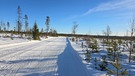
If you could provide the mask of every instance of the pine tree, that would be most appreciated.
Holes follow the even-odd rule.
[[[45,21],[46,27],[46,36],[47,38],[48,34],[50,28],[49,23],[50,25],[50,17],[48,16],[46,16],[46,23]]]
[[[53,30],[53,35],[56,36],[57,36],[57,30]]]
[[[114,60],[113,57],[113,48],[107,48],[108,52],[108,54],[107,54],[109,59],[112,61]]]
[[[99,64],[100,69],[101,67],[101,71],[107,70],[106,69],[106,68],[108,64],[106,60],[106,56],[102,56],[102,60],[101,64]]]
[[[122,44],[122,40],[120,38],[118,41],[119,45]]]
[[[44,29],[42,27],[40,34],[41,32],[41,37],[43,37]]]
[[[44,33],[44,29],[42,27],[41,32],[42,33]]]
[[[125,69],[123,70],[121,66],[118,58],[116,59],[116,63],[112,63],[110,64],[114,66],[113,67],[116,69],[112,70],[108,68],[105,69],[109,72],[106,72],[110,75],[123,76],[128,76],[128,74],[127,69]]]
[[[96,56],[94,60],[95,64],[95,69],[97,69],[97,60]]]
[[[25,31],[27,34],[28,30],[28,23],[29,25],[28,21],[28,17],[25,13],[24,20],[25,18]]]
[[[10,24],[11,23],[7,22],[7,30],[9,31]]]
[[[93,52],[98,52],[98,44],[96,39],[95,38],[94,42],[91,47],[93,51],[94,49],[95,51]]]
[[[115,54],[117,50],[117,45],[116,41],[112,40],[108,42],[109,46],[107,49],[108,51],[108,57],[111,61],[115,61],[116,58],[115,57],[116,55]]]
[[[89,62],[90,62],[90,59],[91,55],[90,51],[86,50],[88,52],[86,54],[87,58],[85,60]]]
[[[7,24],[3,23],[4,29],[5,34],[6,32],[6,25]]]
[[[33,39],[36,40],[40,40],[39,36],[40,36],[39,30],[36,22],[35,21],[33,28],[32,35],[33,33]]]
[[[17,9],[18,17],[17,23],[18,27],[18,33],[19,35],[22,29],[22,26],[21,17],[22,19],[21,14],[21,9],[20,4]]]
[[[114,61],[115,63],[116,55],[117,47],[118,45],[116,41],[112,40],[111,43],[112,43],[113,51]],[[118,56],[118,55],[117,54],[117,56]]]

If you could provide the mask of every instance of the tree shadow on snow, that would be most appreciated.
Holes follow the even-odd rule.
[[[58,67],[58,71],[57,69],[58,76],[88,76],[88,74],[86,68],[86,67],[82,62],[81,58],[78,54],[73,48],[71,45],[69,40],[67,39],[66,38],[67,44],[65,50],[64,49],[63,53],[61,53],[58,57],[58,62],[57,63]]]

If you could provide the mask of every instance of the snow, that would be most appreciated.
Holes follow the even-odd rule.
[[[20,44],[9,46],[0,47],[0,75],[3,76],[52,76],[56,75],[57,71],[57,63],[58,55],[62,53],[65,48],[66,44],[66,42],[65,38],[59,37],[61,38],[50,38],[46,40],[38,41],[23,42],[23,44]],[[16,43],[12,43],[15,44],[16,44]],[[10,43],[9,45],[11,45]]]
[[[93,69],[94,65],[91,63],[86,63],[88,62],[84,61],[85,57],[84,52],[81,50],[83,50],[79,45],[74,43],[75,42],[71,42],[71,44],[73,47],[77,52],[81,58],[81,59],[87,68],[89,76],[106,76],[106,73],[104,72],[102,72],[94,68]],[[99,55],[98,54],[98,56],[99,56]]]
[[[107,49],[105,49],[109,46],[104,46],[104,50],[102,45],[99,41],[98,43],[100,47],[99,49],[99,53],[92,53],[91,55],[90,62],[88,62],[84,59],[86,59],[86,54],[85,56],[87,46],[86,48],[82,48],[80,47],[82,42],[86,43],[84,42],[86,41],[81,40],[81,42],[78,42],[74,43],[76,42],[71,42],[71,44],[73,47],[77,52],[81,58],[83,63],[84,63],[87,68],[88,72],[90,76],[106,76],[107,72],[108,71],[100,71],[99,69],[95,69],[95,67],[94,63],[95,65],[94,58],[97,58],[98,61],[102,61],[102,57],[103,55],[107,55]],[[124,48],[124,51],[121,52],[121,56],[122,55],[120,59],[121,59],[120,62],[120,63],[122,67],[122,68],[127,69],[128,69],[128,74],[129,72],[130,76],[134,76],[135,74],[135,61],[131,61],[130,63],[128,62],[129,50],[128,52],[129,47],[124,44],[122,45],[117,46],[119,47],[123,50]],[[110,69],[114,69],[114,67],[113,66],[109,64],[108,66]],[[135,54],[133,55],[131,56],[134,56]]]
[[[88,72],[84,64],[83,64],[81,59],[78,54],[72,47],[68,39],[67,40],[67,45],[63,53],[59,55],[58,60],[58,72],[59,76],[89,76]]]
[[[82,61],[80,56],[79,55],[72,47],[69,40],[65,37],[49,37],[48,39],[44,39],[39,41],[29,41],[21,39],[11,41],[13,40],[6,38],[5,39],[1,38],[0,41],[1,42],[0,49],[0,76],[89,76],[88,70]]]
[[[69,40],[65,37],[48,37],[47,39],[37,40],[29,40],[25,39],[15,38],[12,40],[9,38],[0,38],[0,76],[106,76],[106,71],[100,71],[99,69],[95,69],[94,60],[95,56],[99,62],[100,61],[102,56],[107,54],[107,49],[106,51],[107,46],[104,46],[104,50],[102,44],[98,43],[100,47],[100,49],[99,53],[92,53],[91,56],[91,61],[89,62],[85,61],[87,55],[83,54],[87,52],[84,50],[88,49],[91,50],[91,48],[86,48],[88,47],[83,48],[83,49],[80,47],[82,42],[87,46],[86,42],[80,39],[79,41],[78,39],[78,43],[73,42]],[[130,73],[130,76],[134,76],[135,72],[135,62],[133,61],[132,60],[130,64],[128,61],[128,57],[129,53],[128,48],[127,46],[126,48],[121,45],[119,47],[127,49],[121,52],[122,56],[120,61],[121,65],[123,68],[127,68],[129,73]],[[113,67],[109,65],[110,69],[111,68]],[[134,55],[133,53],[132,57]]]
[[[0,38],[0,46],[3,45],[5,45],[17,43],[28,42],[29,40],[22,39],[16,38],[15,37],[12,41],[11,38]]]

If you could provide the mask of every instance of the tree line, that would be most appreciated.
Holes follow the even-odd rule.
[[[36,32],[40,34],[38,35],[44,36],[47,38],[48,35],[53,35],[53,36],[57,34],[57,31],[54,29],[50,28],[50,17],[48,16],[46,16],[45,23],[45,31],[42,27],[40,32],[38,26],[38,25],[36,21],[35,22],[32,29],[31,27],[30,29],[29,24],[29,20],[28,22],[29,18],[27,14],[24,15],[24,17],[22,17],[22,11],[20,5],[18,5],[17,10],[17,15],[16,26],[12,28],[14,29],[12,30],[8,29],[12,27],[10,27],[10,22],[9,21],[7,22],[6,23],[1,20],[0,23],[0,32],[3,33],[1,32],[6,33],[19,34],[17,35],[22,36],[22,34],[25,34],[25,36],[29,36],[32,35],[30,36],[35,37],[31,34],[34,34],[38,36],[37,34],[34,33]],[[23,19],[24,21],[24,29],[23,26]],[[34,30],[37,29],[39,30]],[[34,37],[33,39],[35,39]]]

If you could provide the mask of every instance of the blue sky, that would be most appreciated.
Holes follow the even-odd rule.
[[[79,25],[77,29],[77,33],[80,34],[102,34],[102,31],[106,29],[107,25],[109,25],[111,29],[112,33],[112,35],[125,35],[127,30],[129,29],[129,23],[132,18],[133,18],[133,14],[135,13],[135,0],[0,0],[0,21],[6,22],[9,21],[11,26],[11,29],[16,26],[17,12],[17,8],[19,4],[21,7],[22,12],[22,16],[23,18],[25,14],[27,14],[29,18],[29,27],[32,27],[35,21],[36,21],[40,29],[43,28],[45,29],[45,22],[46,16],[50,16],[50,20],[51,20],[50,24],[51,28],[55,29],[59,32],[57,33],[71,33],[72,31],[73,22],[76,21]]]

